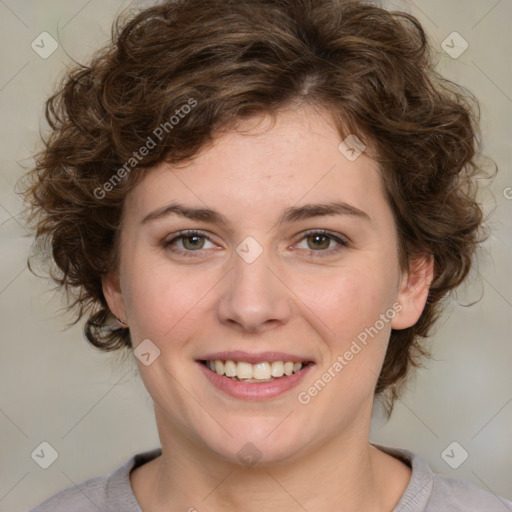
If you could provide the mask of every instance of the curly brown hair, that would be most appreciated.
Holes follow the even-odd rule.
[[[52,130],[30,173],[25,193],[37,240],[48,240],[56,266],[51,273],[56,283],[68,292],[68,304],[78,320],[87,314],[85,336],[95,346],[107,351],[131,346],[129,329],[110,327],[111,316],[102,289],[102,276],[116,268],[118,235],[124,197],[144,175],[144,170],[162,162],[186,162],[213,141],[216,134],[253,115],[264,112],[273,116],[295,102],[327,108],[343,138],[355,132],[379,163],[387,197],[393,211],[399,237],[399,256],[402,270],[408,271],[410,259],[419,253],[434,256],[434,276],[425,308],[417,324],[404,330],[392,330],[389,346],[375,392],[379,394],[386,390],[393,401],[411,366],[418,366],[428,353],[424,341],[442,310],[443,299],[465,279],[472,265],[478,244],[485,239],[482,211],[476,199],[478,140],[478,103],[469,91],[444,79],[435,71],[434,54],[419,21],[409,13],[389,11],[362,1],[324,0],[171,0],[115,20],[111,41],[91,58],[89,65],[78,65],[65,73],[54,95],[47,100],[45,116]]]

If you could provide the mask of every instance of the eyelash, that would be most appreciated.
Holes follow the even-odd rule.
[[[322,250],[300,249],[310,251],[314,257],[324,257],[340,251],[349,246],[349,242],[325,230],[312,230],[303,234],[301,238],[296,243],[306,239],[308,236],[315,235],[323,236],[335,241],[340,245],[333,249]],[[187,257],[199,257],[192,253],[201,252],[201,249],[196,251],[177,249],[171,247],[177,241],[184,238],[196,236],[203,238],[211,242],[211,238],[205,233],[200,231],[192,230],[190,231],[184,231],[177,233],[177,235],[170,240],[164,242],[163,246],[172,252],[181,254]]]

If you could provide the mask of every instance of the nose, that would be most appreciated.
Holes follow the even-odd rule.
[[[276,268],[272,268],[266,250],[254,261],[250,264],[236,254],[234,258],[234,268],[227,276],[219,298],[217,310],[219,321],[224,324],[237,329],[241,332],[261,332],[284,325],[289,321],[291,314],[291,301],[292,293],[283,281],[278,277],[279,273]]]

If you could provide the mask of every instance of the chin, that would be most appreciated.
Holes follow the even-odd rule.
[[[290,462],[300,457],[305,447],[309,445],[310,434],[298,425],[292,430],[289,425],[280,424],[286,416],[269,423],[260,418],[256,419],[244,418],[239,421],[229,422],[229,430],[233,437],[228,436],[224,431],[220,432],[218,437],[211,438],[211,429],[203,438],[203,443],[214,453],[225,461],[248,467],[262,467]]]

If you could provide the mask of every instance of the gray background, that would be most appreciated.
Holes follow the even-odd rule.
[[[44,100],[52,92],[56,79],[73,60],[81,61],[109,37],[112,19],[122,9],[144,3],[115,0],[0,0],[0,107],[2,112],[0,183],[0,358],[0,511],[21,512],[62,488],[116,468],[134,453],[159,445],[150,399],[130,363],[124,363],[118,356],[101,354],[84,342],[80,325],[64,331],[63,299],[51,292],[48,281],[32,276],[25,264],[30,244],[20,216],[21,202],[14,192],[15,182],[31,164],[30,156],[38,146]],[[451,301],[432,341],[434,359],[412,379],[402,400],[397,403],[391,420],[386,424],[378,410],[374,415],[372,442],[409,449],[423,456],[434,470],[453,477],[465,479],[512,500],[512,383],[511,364],[512,292],[511,264],[512,244],[512,212],[511,131],[512,99],[511,38],[512,0],[420,0],[385,3],[409,11],[420,19],[439,52],[439,68],[446,76],[468,87],[481,101],[484,150],[499,166],[499,174],[491,185],[483,181],[482,198],[487,211],[495,210],[491,222],[493,230],[477,270],[457,298]],[[45,440],[58,451],[58,459],[46,470],[36,464],[30,454]],[[440,44],[455,30],[470,44],[467,50],[455,60],[444,52]],[[49,57],[43,60],[30,45],[44,30],[59,42],[59,48]],[[455,440],[470,454],[458,469],[451,469],[440,455]],[[471,307],[461,307],[483,295],[481,302]],[[457,447],[452,458],[461,457]]]

